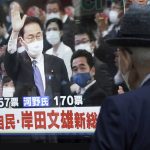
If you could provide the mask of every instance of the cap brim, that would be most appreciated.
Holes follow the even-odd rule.
[[[126,37],[128,38],[124,37],[126,38],[122,37],[124,38],[113,38],[105,40],[107,44],[108,43],[110,45],[118,47],[122,47],[121,46],[125,47],[129,46],[134,47],[150,47],[150,39],[138,38],[130,38]]]

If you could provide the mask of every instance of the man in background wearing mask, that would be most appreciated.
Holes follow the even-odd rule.
[[[82,26],[78,28],[77,29],[75,36],[75,49],[76,51],[81,50],[81,49],[91,53],[92,57],[93,55],[94,62],[94,66],[96,71],[95,72],[95,78],[99,87],[103,89],[105,91],[106,95],[112,95],[113,91],[113,78],[112,78],[110,73],[109,72],[107,64],[102,61],[98,60],[94,54],[96,49],[95,38],[92,32],[91,32],[86,29],[85,30]]]
[[[82,26],[82,24],[80,24],[78,28],[78,26],[76,27],[75,38],[75,51],[79,50],[80,49],[84,49],[89,52],[93,55],[94,55],[94,49],[96,46],[95,40],[96,42],[96,40],[93,33],[90,31],[89,31]]]
[[[109,36],[115,36],[120,28],[120,24],[121,18],[122,17],[124,13],[123,14],[123,10],[121,2],[112,2],[110,10],[108,14],[108,17],[110,25],[109,26],[107,32],[108,30]]]
[[[65,12],[65,10],[61,2],[61,0],[48,0],[47,4],[46,5],[46,22],[50,19],[54,18],[58,18],[62,20],[63,24],[63,33],[64,33],[62,37],[62,41],[67,45],[74,51],[74,33],[75,25],[75,21],[70,19],[70,18]]]
[[[115,63],[115,57],[117,49],[115,46],[111,46],[106,43],[105,41],[110,38],[115,37],[117,35],[118,31],[120,28],[120,22],[121,18],[123,15],[123,9],[122,11],[120,2],[115,3],[114,1],[111,5],[111,9],[108,16],[108,20],[106,17],[106,21],[109,20],[111,24],[110,24],[108,28],[108,29],[104,32],[108,34],[103,34],[104,30],[102,33],[101,31],[101,36],[99,37],[98,48],[94,51],[95,56],[99,57],[100,60],[107,64],[109,72],[110,73],[113,80],[118,71],[118,69]],[[115,84],[114,87],[113,93],[115,94],[117,93],[116,86]],[[100,27],[101,25],[101,19],[99,25]]]
[[[65,65],[63,60],[59,58],[54,56],[44,55],[42,54],[43,48],[43,37],[42,28],[40,20],[36,17],[28,17],[27,18],[25,14],[21,20],[20,15],[17,5],[13,5],[15,6],[11,9],[12,31],[8,44],[8,46],[4,61],[5,67],[7,73],[13,80],[15,87],[15,91],[14,96],[19,97],[21,101],[23,96],[50,96],[50,106],[55,106],[53,99],[55,96],[66,95],[70,95],[69,82],[67,72]],[[20,42],[22,46],[26,49],[21,53],[17,53],[17,41],[19,36]],[[34,72],[34,68],[31,68],[35,65],[36,69],[39,69],[39,73],[35,75]],[[38,77],[38,81],[41,81],[40,86],[36,85],[36,80]],[[32,64],[33,61],[37,64]],[[41,77],[38,76],[41,75]]]
[[[71,60],[72,76],[71,82],[73,83],[70,88],[71,88],[71,92],[76,95],[82,95],[83,97],[83,105],[81,106],[100,106],[102,102],[106,95],[103,89],[99,88],[96,81],[94,77],[95,76],[95,72],[94,61],[92,56],[91,53],[88,52],[84,50],[79,50],[73,53]]]

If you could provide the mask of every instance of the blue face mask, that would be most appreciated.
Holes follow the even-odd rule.
[[[89,83],[87,82],[91,80],[91,76],[90,73],[79,73],[73,76],[72,77],[72,82],[77,84],[81,87],[83,88],[84,87]]]

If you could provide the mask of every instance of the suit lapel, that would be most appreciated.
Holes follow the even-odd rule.
[[[44,64],[45,78],[45,83],[46,81],[45,86],[46,84],[45,94],[46,96],[50,96],[50,99],[54,98],[53,97],[53,91],[52,76],[51,72],[53,69],[53,63],[52,65],[53,61],[52,58],[48,55],[49,56],[45,55],[44,56]],[[52,99],[50,102],[51,104],[49,105],[52,105]]]
[[[22,63],[21,64],[25,74],[31,75],[33,77],[32,74],[33,76],[32,64],[31,60],[26,51],[25,51],[19,55],[21,55],[21,57],[22,60],[21,61]],[[33,78],[31,79],[34,80]]]
[[[149,79],[141,86],[146,86],[150,85],[150,79]]]

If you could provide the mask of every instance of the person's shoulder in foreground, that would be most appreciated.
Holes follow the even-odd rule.
[[[123,150],[129,148],[138,150],[143,149],[144,144],[145,145],[149,147],[145,150],[148,150],[150,147],[150,140],[149,133],[150,120],[149,122],[150,109],[147,108],[150,107],[150,102],[148,98],[146,98],[150,96],[149,88],[150,90],[150,85],[137,89],[137,90],[116,96],[107,97],[104,101],[104,102],[101,108],[97,123],[96,131],[94,135],[92,143],[90,146],[91,150]]]
[[[119,68],[123,78],[131,91],[117,96],[107,97],[102,105],[98,119],[96,128],[90,148],[92,150],[124,150],[128,149],[133,150],[150,150],[150,118],[149,120],[150,112],[150,91],[149,93],[150,85],[150,27],[150,6],[146,5],[147,6],[135,5],[131,5],[128,10],[123,17],[119,33],[116,37],[107,40],[108,44],[118,47],[119,55]]]

